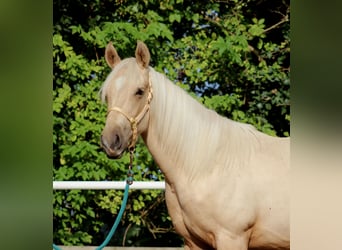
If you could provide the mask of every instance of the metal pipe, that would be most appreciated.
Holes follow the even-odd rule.
[[[125,189],[126,181],[53,181],[53,189],[56,190],[69,190],[73,189],[92,190],[118,189],[124,190]],[[163,181],[134,181],[130,188],[131,189],[165,189],[165,182]]]

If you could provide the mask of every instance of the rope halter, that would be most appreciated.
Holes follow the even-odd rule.
[[[117,107],[110,108],[107,112],[107,117],[111,111],[116,111],[122,114],[129,122],[131,126],[132,134],[132,138],[130,143],[128,147],[129,152],[133,152],[138,138],[138,131],[137,127],[138,125],[144,117],[149,110],[150,108],[150,104],[153,97],[153,93],[151,81],[151,79],[149,76],[149,87],[148,85],[149,90],[146,102],[143,108],[140,112],[136,117],[131,117],[124,112],[121,108]]]

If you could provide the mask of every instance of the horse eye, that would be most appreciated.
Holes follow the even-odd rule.
[[[135,92],[136,97],[137,96],[142,96],[144,94],[144,90],[140,88]]]

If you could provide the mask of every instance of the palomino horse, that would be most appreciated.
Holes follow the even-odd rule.
[[[289,138],[275,138],[259,132],[252,126],[227,119],[204,107],[163,75],[149,66],[150,54],[146,44],[138,42],[134,58],[121,60],[111,42],[106,46],[105,59],[112,69],[100,91],[101,99],[107,103],[108,111],[106,123],[101,136],[101,143],[109,158],[119,158],[129,148],[133,148],[140,134],[149,150],[165,176],[166,184],[165,192],[167,207],[175,229],[185,239],[185,249],[208,249],[231,250],[262,249],[290,249],[289,230]]]

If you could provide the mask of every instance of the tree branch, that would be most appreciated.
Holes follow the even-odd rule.
[[[289,21],[288,16],[287,14],[282,20],[275,24],[264,30],[263,33],[265,33],[279,26],[284,23]]]
[[[127,234],[129,230],[132,225],[132,223],[130,223],[127,227],[125,231],[124,236],[122,242],[122,246],[125,246],[125,242],[126,240]]]
[[[248,45],[249,50],[257,56],[259,62],[260,62],[265,60],[260,56],[259,51],[254,48],[254,47],[249,44]]]

